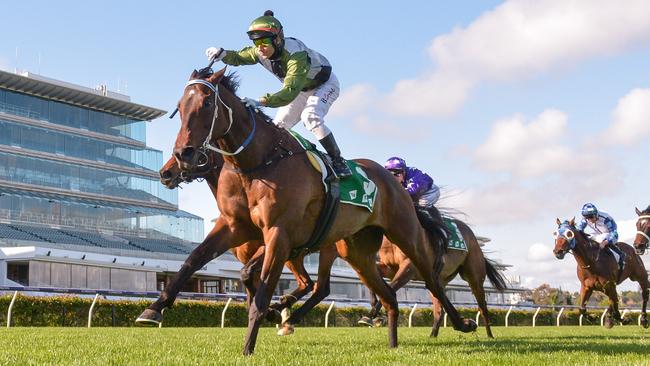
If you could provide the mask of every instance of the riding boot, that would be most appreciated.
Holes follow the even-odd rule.
[[[332,133],[330,133],[325,137],[319,140],[320,143],[326,151],[328,155],[332,158],[332,163],[335,174],[340,178],[350,177],[352,173],[345,160],[341,157],[341,153]]]
[[[608,246],[609,248],[619,255],[618,265],[619,267],[619,280],[624,266],[626,257],[624,252],[615,244],[610,243]]]

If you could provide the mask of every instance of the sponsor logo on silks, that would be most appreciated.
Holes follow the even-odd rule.
[[[321,98],[321,102],[326,103],[328,103],[330,98],[335,91],[334,88],[330,88],[330,90],[322,97]]]
[[[355,190],[351,191],[350,190],[349,195],[351,200],[355,200],[357,196],[357,191]]]
[[[376,194],[376,186],[373,181],[368,178],[365,172],[357,165],[356,170],[360,176],[364,177],[363,186],[364,190],[364,194],[362,198],[362,202],[367,204],[371,207],[375,206],[374,205],[374,201]]]

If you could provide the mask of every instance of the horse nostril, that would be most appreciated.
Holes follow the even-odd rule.
[[[163,179],[167,179],[171,178],[172,174],[169,170],[163,170],[159,172],[161,178]]]

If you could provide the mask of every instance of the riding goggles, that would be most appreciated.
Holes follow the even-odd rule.
[[[263,45],[266,46],[271,46],[273,43],[273,39],[271,38],[261,38],[253,40],[253,42],[256,47],[259,47]]]

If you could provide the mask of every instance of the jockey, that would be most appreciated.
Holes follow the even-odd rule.
[[[580,223],[575,227],[582,232],[588,225],[594,233],[594,240],[599,243],[601,249],[608,247],[619,255],[619,259],[618,263],[619,267],[619,271],[622,271],[625,261],[625,254],[616,244],[618,239],[617,224],[611,216],[604,212],[597,209],[596,206],[591,203],[585,203],[582,208],[582,214],[583,218]]]
[[[414,202],[418,206],[428,208],[434,207],[440,196],[440,191],[438,186],[434,184],[433,180],[430,176],[416,168],[412,167],[407,167],[405,160],[399,157],[392,157],[385,163],[384,167],[392,173],[400,183],[404,186]]]
[[[253,20],[247,33],[254,44],[239,51],[225,50],[215,47],[207,48],[206,54],[210,60],[222,61],[226,64],[235,66],[259,63],[283,82],[283,87],[277,93],[267,93],[257,100],[245,98],[247,106],[280,107],[273,121],[277,126],[290,129],[302,119],[306,128],[312,132],[332,159],[336,175],[342,178],[352,174],[341,154],[333,135],[324,122],[324,118],[331,106],[338,97],[340,90],[339,81],[333,73],[330,63],[324,56],[309,48],[298,39],[284,36],[282,24],[273,15],[273,11],[267,10],[264,15]]]

